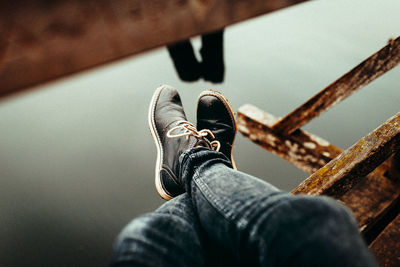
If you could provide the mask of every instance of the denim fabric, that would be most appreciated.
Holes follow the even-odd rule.
[[[360,235],[355,220],[346,208],[330,198],[324,197],[296,196],[286,193],[263,181],[244,173],[232,169],[229,160],[221,153],[202,148],[194,148],[182,154],[180,158],[181,166],[181,177],[186,187],[186,193],[164,204],[156,211],[133,220],[122,232],[115,242],[111,266],[243,266],[377,266]]]
[[[203,243],[200,239],[200,227],[190,199],[187,194],[183,194],[167,202],[155,211],[135,219],[125,227],[117,238],[114,245],[112,260],[112,266],[204,266],[204,254],[202,244]]]

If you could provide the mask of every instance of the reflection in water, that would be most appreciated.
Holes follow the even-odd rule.
[[[161,49],[49,85],[20,97],[0,103],[0,206],[1,266],[104,266],[108,262],[113,238],[131,218],[154,209],[163,202],[154,191],[155,149],[147,127],[147,107],[153,91],[161,83],[171,84],[179,89],[188,117],[193,120],[197,95],[204,89],[218,89],[228,97],[235,110],[242,104],[249,102],[277,116],[284,115],[383,46],[390,37],[399,36],[400,19],[396,11],[400,9],[400,2],[396,1],[314,1],[229,27],[225,31],[225,51],[226,75],[224,84],[216,86],[204,82],[181,83],[176,75],[166,49]],[[339,147],[346,148],[398,111],[399,96],[398,87],[400,69],[396,68],[305,127],[309,131],[321,136]],[[268,181],[285,190],[290,190],[308,175],[248,141],[239,134],[235,151],[238,168]],[[200,40],[194,40],[196,51]]]

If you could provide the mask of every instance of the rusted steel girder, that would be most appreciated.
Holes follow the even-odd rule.
[[[334,82],[299,107],[277,122],[273,127],[276,132],[280,132],[283,134],[289,134],[307,123],[314,118],[318,116],[356,91],[371,82],[396,66],[400,63],[400,36],[396,39],[391,41],[387,45]]]
[[[245,105],[239,108],[238,117],[238,130],[246,137],[270,151],[280,156],[305,171],[311,173],[324,166],[325,163],[333,159],[342,152],[340,149],[305,131],[299,130],[288,136],[283,136],[274,132],[271,127],[277,119],[275,117],[251,105]],[[392,208],[392,204],[395,200],[400,198],[400,178],[395,175],[399,172],[400,166],[398,163],[397,158],[391,157],[372,172],[363,178],[348,191],[341,195],[336,197],[353,211],[362,232],[367,235],[380,219],[385,214]],[[295,189],[294,193],[302,193],[301,190]]]
[[[392,204],[400,198],[400,183],[387,177],[388,172],[396,168],[392,163],[392,159],[387,159],[382,165],[378,167],[372,172],[366,176],[360,179],[359,183],[355,184],[351,189],[342,195],[335,197],[351,209],[357,220],[361,231],[365,236],[369,236],[371,231],[374,231],[374,227],[378,224],[383,216],[393,209],[393,205]]]
[[[370,248],[378,260],[379,266],[383,267],[396,266],[400,266],[400,257],[399,259],[400,251],[400,242],[399,244],[400,236],[400,215],[398,215],[384,230],[374,241],[371,245]]]
[[[299,3],[307,0],[206,0],[128,0],[124,1],[102,0],[81,0],[58,1],[27,0],[22,1],[7,0],[0,3],[0,98],[29,86],[117,59],[171,43],[193,36],[216,30],[240,21]]]
[[[400,151],[399,151],[393,155],[390,160],[390,165],[391,163],[392,168],[388,170],[388,171],[385,175],[390,179],[393,181],[398,182],[400,182]]]
[[[372,171],[384,161],[392,154],[400,149],[400,113],[397,113],[378,128],[360,140],[355,144],[308,178],[295,189],[292,193],[299,193],[315,195],[319,195],[324,194],[334,196],[339,196],[348,190],[361,179]]]
[[[290,135],[283,136],[273,130],[272,127],[277,120],[274,116],[261,110],[254,106],[247,104],[240,107],[238,111],[238,130],[249,139],[275,154],[283,158],[307,173],[313,173],[319,169],[342,152],[342,150],[332,145],[328,141],[302,130],[298,130]]]

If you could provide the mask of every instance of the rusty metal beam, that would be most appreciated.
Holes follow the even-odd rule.
[[[273,127],[276,132],[280,132],[283,134],[289,134],[293,132],[297,129],[347,97],[359,89],[366,85],[393,68],[400,63],[400,36],[398,38],[389,42],[386,46],[364,61],[340,78],[321,91],[302,105],[277,122]]]
[[[378,128],[360,140],[355,144],[308,178],[295,189],[292,193],[299,193],[315,195],[319,195],[324,194],[334,196],[340,196],[365,176],[372,171],[390,156],[394,152],[400,149],[400,113],[397,113]]]
[[[274,132],[271,127],[277,119],[273,116],[251,105],[245,105],[239,108],[238,115],[238,129],[242,134],[261,146],[287,160],[301,169],[309,173],[323,167],[327,161],[328,162],[333,159],[342,152],[340,149],[305,131],[299,130],[288,136],[283,136]],[[362,232],[366,235],[392,207],[392,203],[396,200],[400,198],[400,176],[395,176],[399,173],[400,167],[398,156],[392,156],[372,172],[363,178],[348,191],[341,195],[336,197],[353,211]],[[297,188],[293,192],[299,194],[304,193]]]
[[[400,236],[400,215],[398,215],[384,230],[374,241],[371,245],[370,248],[378,260],[379,266],[385,267],[400,266],[400,257],[399,259],[400,251],[400,242],[399,244]]]
[[[389,169],[385,175],[385,176],[394,181],[399,181],[400,183],[400,152],[399,150],[396,154],[391,157],[390,162],[392,168]]]
[[[367,236],[373,230],[375,225],[380,223],[382,217],[393,209],[393,205],[392,204],[400,198],[400,184],[399,180],[395,181],[387,177],[387,173],[392,169],[396,167],[392,165],[391,159],[387,159],[384,163],[369,174],[361,179],[359,183],[355,185],[347,192],[336,198],[339,200],[351,209],[357,220],[362,233]]]
[[[0,97],[16,92],[26,87],[35,85],[45,81],[150,49],[172,43],[193,36],[220,29],[231,24],[302,2],[307,0],[245,0],[125,0],[121,1],[105,0],[87,0],[53,1],[31,0],[17,1],[7,0],[0,2]]]
[[[284,136],[273,131],[272,127],[277,120],[274,116],[263,111],[252,105],[247,104],[240,107],[238,111],[238,130],[245,136],[254,142],[260,145],[269,151],[283,158],[307,173],[313,173],[319,169],[342,152],[342,150],[332,145],[328,142],[319,137],[302,130],[298,130],[290,135]]]

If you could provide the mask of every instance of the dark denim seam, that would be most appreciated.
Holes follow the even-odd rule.
[[[219,206],[215,206],[208,198],[209,196],[203,191],[207,191],[208,195],[210,189],[207,187],[203,187],[205,186],[199,185],[195,180],[195,182],[198,186],[200,190],[199,191],[204,197],[204,199],[208,202],[210,206],[214,207],[218,212],[228,223],[232,223],[232,221],[228,218],[225,215],[222,208],[221,210]],[[213,201],[215,201],[214,199]]]
[[[200,175],[201,175],[200,171],[204,164],[203,164],[199,166],[198,166],[194,174],[193,175],[192,182],[194,181],[207,201],[212,206],[228,221],[233,221],[233,213],[229,211],[220,204],[220,203],[225,201],[221,200],[218,200],[214,197],[213,196],[212,191],[205,183],[201,182],[201,180]],[[210,161],[214,161],[218,159],[214,159]],[[206,163],[208,164],[213,164],[209,162]],[[220,163],[224,164],[221,162],[217,162],[215,163]],[[215,206],[213,203],[211,202],[215,202]],[[227,214],[227,216],[224,215]]]
[[[283,197],[282,199],[279,197],[288,194],[282,191],[272,193],[269,195],[259,199],[257,202],[261,203],[257,205],[254,203],[251,205],[252,209],[262,210],[263,209],[268,209],[269,212],[274,211],[276,207],[288,201],[290,201],[290,197]],[[247,228],[249,224],[254,218],[255,217],[248,217],[245,221],[243,218],[239,218],[235,217],[236,218],[232,218],[237,221],[237,227],[239,230],[243,230]],[[278,198],[275,200],[270,201],[272,200],[270,199],[275,199],[273,198]],[[251,212],[252,215],[255,212]],[[265,200],[268,199],[268,201]],[[251,232],[250,229],[249,232]]]

